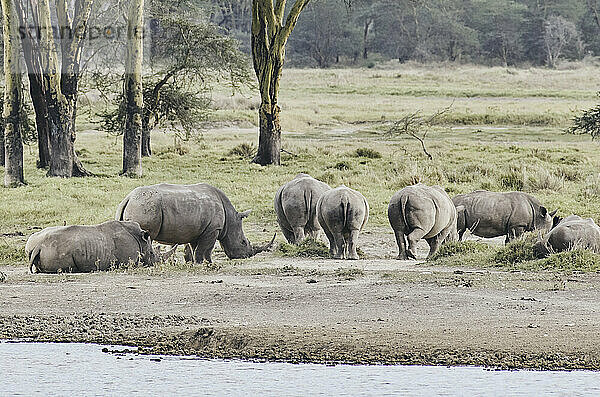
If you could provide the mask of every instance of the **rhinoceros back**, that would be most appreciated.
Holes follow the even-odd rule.
[[[194,242],[202,232],[208,228],[223,229],[225,222],[225,212],[221,195],[219,190],[207,184],[187,185],[160,184],[151,186],[135,188],[120,205],[117,215],[120,219],[138,222],[143,230],[147,230],[153,240],[166,244],[184,244]]]

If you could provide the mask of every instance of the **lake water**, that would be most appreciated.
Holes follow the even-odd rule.
[[[103,346],[86,344],[16,343],[2,341],[0,345],[0,396],[122,396],[149,395],[274,396],[340,395],[361,396],[481,396],[529,395],[534,396],[600,396],[600,373],[585,371],[559,372],[518,371],[494,371],[470,367],[379,366],[330,366],[306,364],[258,363],[238,361],[204,360],[181,357],[143,356],[134,354],[118,355],[101,352]]]

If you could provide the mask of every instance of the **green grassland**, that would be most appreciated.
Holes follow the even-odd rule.
[[[0,265],[19,265],[23,263],[22,247],[24,239],[38,228],[60,224],[94,224],[113,218],[118,203],[134,187],[162,182],[177,183],[207,182],[224,189],[238,210],[254,210],[246,222],[247,233],[252,240],[265,239],[278,229],[272,203],[276,190],[300,172],[305,172],[334,186],[344,184],[360,191],[366,196],[371,206],[370,229],[388,227],[387,204],[393,193],[405,186],[418,182],[441,185],[452,195],[482,188],[493,190],[521,190],[535,194],[548,207],[566,215],[574,213],[600,219],[600,153],[589,137],[566,135],[564,131],[575,112],[591,107],[597,102],[598,67],[586,66],[565,70],[487,68],[471,66],[449,66],[387,65],[378,69],[322,70],[285,70],[281,91],[284,154],[281,167],[261,167],[250,163],[241,144],[256,145],[256,97],[249,89],[233,95],[224,87],[214,93],[216,108],[209,127],[190,140],[175,144],[173,134],[158,132],[153,135],[154,156],[144,159],[144,176],[138,180],[118,176],[121,165],[121,140],[100,131],[79,133],[76,145],[81,160],[97,177],[67,179],[45,178],[45,171],[35,169],[36,147],[26,148],[25,164],[26,186],[15,189],[0,189]],[[435,159],[429,161],[416,141],[408,137],[386,135],[386,123],[418,110],[427,115],[452,104],[452,108],[430,132],[426,144]],[[82,115],[79,122],[86,130],[98,124],[92,116]]]

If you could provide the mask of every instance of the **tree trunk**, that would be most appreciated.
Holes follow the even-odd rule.
[[[38,155],[37,168],[48,168],[50,163],[49,125],[43,80],[43,76],[41,56],[39,51],[34,50],[34,39],[31,35],[31,32],[26,32],[22,37],[21,43],[23,51],[23,55],[28,72],[29,87],[36,118],[36,127],[38,143]],[[23,9],[21,0],[15,0],[15,6],[20,26],[27,26],[27,16],[25,10]]]
[[[38,78],[36,76],[29,74],[30,92],[35,113],[36,121],[36,126],[38,145],[38,155],[37,168],[48,168],[50,164],[49,122],[48,122],[47,107],[44,94]]]
[[[142,172],[141,156],[142,154],[142,120],[143,102],[142,79],[142,66],[143,48],[142,37],[144,0],[131,0],[128,18],[128,35],[125,86],[126,113],[125,128],[123,140],[123,169],[122,174],[131,177],[142,177]]]
[[[280,108],[276,105],[273,107],[267,104],[260,106],[259,115],[260,128],[258,153],[254,161],[256,163],[264,166],[269,164],[280,165],[281,139],[280,112]]]
[[[19,35],[17,18],[12,0],[2,0],[4,48],[4,64],[5,84],[3,116],[5,121],[4,140],[5,154],[4,152],[5,166],[4,186],[18,186],[24,184],[23,165],[23,145],[21,131],[20,111],[22,107],[22,93],[21,76],[19,68],[19,56],[20,52],[18,39]]]
[[[142,147],[141,149],[142,153],[142,157],[150,157],[152,153],[151,148],[150,142],[151,140],[151,135],[150,137],[151,132],[148,125],[144,122],[143,121],[142,134]]]

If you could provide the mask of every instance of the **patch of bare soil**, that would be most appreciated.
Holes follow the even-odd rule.
[[[358,261],[317,260],[280,258],[268,253],[246,261],[227,261],[217,254],[219,267],[184,268],[161,271],[145,269],[76,275],[29,275],[25,267],[0,267],[7,279],[0,284],[0,339],[20,338],[37,341],[88,342],[134,346],[144,353],[184,354],[208,357],[327,363],[474,365],[508,368],[572,369],[600,369],[600,311],[600,278],[597,274],[515,273],[465,268],[438,268],[414,261],[395,261],[396,247],[391,233],[366,233],[361,246],[369,259]],[[419,252],[424,256],[427,251],[424,245]]]

